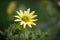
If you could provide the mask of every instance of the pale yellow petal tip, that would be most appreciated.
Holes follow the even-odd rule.
[[[32,28],[31,26],[30,28]]]
[[[24,12],[22,10],[18,10],[22,13]]]
[[[35,20],[38,21],[38,19]]]
[[[16,21],[21,21],[19,19],[15,19],[17,20],[13,20]]]
[[[35,11],[32,11],[32,13],[35,13]]]
[[[27,27],[22,27],[25,29]]]
[[[26,24],[27,23],[23,24],[23,28],[26,28]]]
[[[27,9],[27,14],[31,13],[30,12],[30,8]]]
[[[34,16],[31,17],[33,18],[38,17],[36,16],[38,15],[34,15]]]
[[[37,14],[36,17],[38,16]]]
[[[21,18],[18,16],[13,16],[13,17],[17,18]]]
[[[26,9],[29,10],[30,10],[30,8]]]
[[[15,17],[17,16],[12,16]]]
[[[19,12],[17,11],[16,11],[17,13]]]
[[[33,22],[32,25],[36,26],[35,22],[34,24]]]
[[[35,19],[35,21],[38,21],[38,19]]]
[[[13,20],[16,21],[18,20]]]
[[[35,12],[36,11],[33,11],[29,14],[33,15]]]
[[[21,11],[23,10],[18,10]]]
[[[33,25],[36,26],[36,24]]]
[[[33,21],[37,21],[39,19],[32,19],[34,20],[30,20]]]
[[[32,28],[31,26],[30,28]]]

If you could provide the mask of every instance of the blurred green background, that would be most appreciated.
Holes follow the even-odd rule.
[[[50,34],[51,32],[50,39],[51,40],[60,40],[60,0],[0,0],[0,39],[2,40],[6,40],[7,37],[5,36],[7,35],[5,31],[7,29],[11,26],[10,25],[14,24],[15,25],[14,23],[17,23],[15,22],[14,21],[15,18],[12,16],[16,15],[16,11],[20,10],[19,9],[23,10],[23,11],[28,9],[29,8],[32,10],[30,11],[35,11],[35,15],[36,13],[38,15],[37,19],[39,20],[35,23],[37,23],[36,27],[34,27],[35,31],[38,32],[36,31],[41,30],[43,32],[49,29],[51,31]],[[28,29],[29,31],[29,28]]]

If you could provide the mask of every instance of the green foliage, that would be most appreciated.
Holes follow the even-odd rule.
[[[10,25],[10,27],[8,29],[5,30],[7,34],[7,38],[6,38],[7,40],[21,40],[21,39],[24,39],[24,30],[21,25],[18,24],[15,24],[15,23],[14,24]],[[39,40],[40,38],[41,40],[49,40],[51,34],[49,29],[47,31],[44,31],[44,32],[40,30],[38,30],[38,32],[36,32],[36,31],[32,30],[34,28],[30,29],[30,31],[27,30],[25,30],[26,34],[25,34],[25,40]],[[21,34],[21,33],[23,33]],[[23,35],[22,34],[23,34]],[[22,36],[21,36],[22,35]],[[22,37],[22,38],[21,38]],[[47,39],[48,38],[48,39]]]

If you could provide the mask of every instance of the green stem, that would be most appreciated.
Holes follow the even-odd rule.
[[[31,28],[31,34],[32,32],[31,36],[31,40],[34,40],[32,39],[33,33],[33,28]]]
[[[26,29],[24,29],[24,40],[26,40]]]
[[[20,40],[20,34],[19,32],[17,39],[18,40]]]

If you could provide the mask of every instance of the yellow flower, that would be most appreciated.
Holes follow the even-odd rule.
[[[13,17],[19,18],[13,21],[19,21],[21,26],[22,24],[25,29],[27,24],[31,29],[32,26],[30,25],[37,25],[33,22],[38,20],[33,18],[37,17],[37,15],[32,15],[36,12],[34,11],[30,12],[30,8],[28,8],[26,12],[25,10],[24,13],[22,10],[16,11],[18,15]]]

